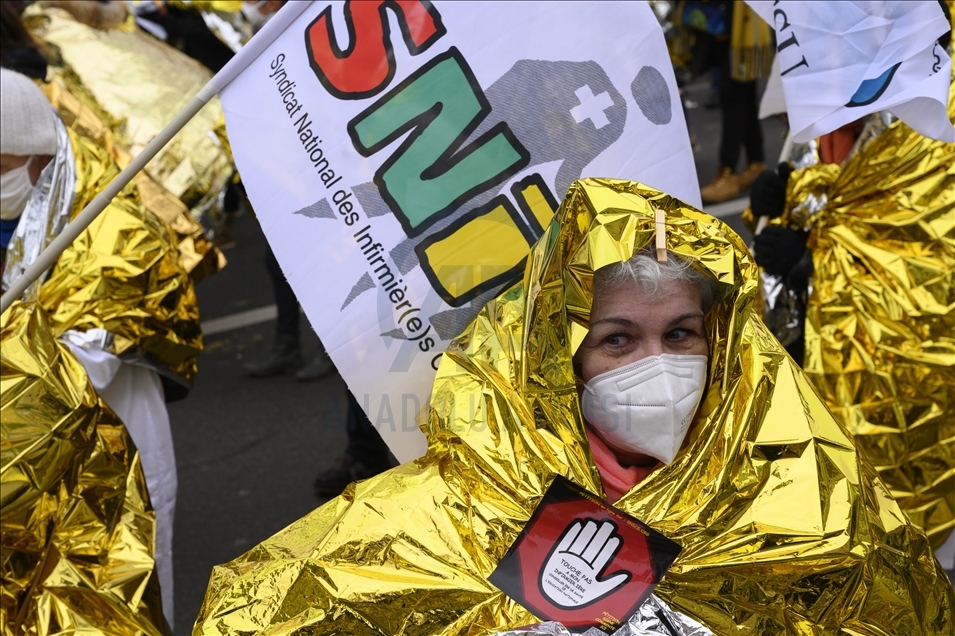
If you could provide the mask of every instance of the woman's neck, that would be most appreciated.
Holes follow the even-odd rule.
[[[588,424],[585,428],[590,444],[591,452],[599,472],[608,499],[612,504],[622,497],[653,471],[658,463],[655,459],[642,457],[643,461],[650,460],[650,465],[623,464],[618,457],[594,431]]]

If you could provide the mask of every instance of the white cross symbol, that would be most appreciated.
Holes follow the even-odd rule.
[[[569,111],[577,123],[581,123],[589,118],[592,122],[597,130],[609,124],[609,121],[604,112],[607,109],[613,106],[613,100],[607,91],[603,92],[598,95],[594,95],[592,90],[588,85],[584,85],[576,90],[575,93],[581,105],[574,107]]]

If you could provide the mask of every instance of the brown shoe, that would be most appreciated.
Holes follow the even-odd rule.
[[[763,162],[752,162],[737,176],[737,180],[740,190],[748,189],[753,183],[759,174],[766,169],[766,164]]]
[[[740,189],[737,178],[729,167],[722,167],[719,171],[717,177],[707,185],[701,189],[701,198],[704,203],[718,203],[735,198],[739,195]]]

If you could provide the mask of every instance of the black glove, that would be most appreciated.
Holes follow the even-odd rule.
[[[766,228],[759,234],[754,237],[755,260],[767,273],[782,276],[787,275],[800,260],[806,251],[807,232],[792,230],[780,227],[771,226]]]
[[[777,171],[765,170],[758,175],[751,188],[751,207],[754,217],[766,216],[773,218],[780,216],[784,211],[787,182],[792,170],[791,166],[784,162],[779,164]]]

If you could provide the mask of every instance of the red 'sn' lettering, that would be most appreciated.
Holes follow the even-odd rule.
[[[326,8],[307,28],[305,38],[311,67],[327,91],[339,99],[364,99],[375,95],[387,87],[394,75],[396,66],[390,34],[390,28],[386,8],[394,11],[399,19],[402,34],[409,51],[413,56],[422,53],[446,33],[440,15],[430,2],[418,0],[348,0],[344,9],[349,41],[348,46],[344,51],[338,49],[330,17],[331,7]]]

